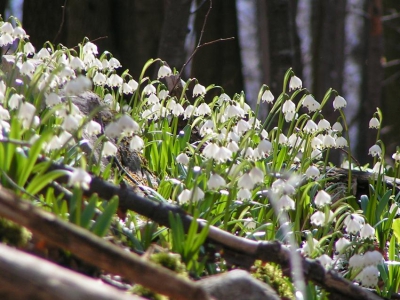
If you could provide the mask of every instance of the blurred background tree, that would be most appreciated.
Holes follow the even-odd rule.
[[[275,96],[279,95],[284,72],[291,66],[319,102],[329,87],[336,89],[348,102],[346,114],[350,121],[354,156],[363,164],[372,161],[368,156],[368,150],[375,141],[376,133],[373,129],[367,130],[369,121],[378,106],[382,108],[384,116],[382,139],[386,143],[388,155],[394,152],[400,143],[400,64],[400,0],[239,0],[233,1],[213,0],[202,43],[235,36],[234,40],[213,43],[200,49],[184,71],[183,78],[196,77],[204,86],[212,83],[222,86],[230,96],[245,90],[249,104],[254,107],[259,87],[264,83],[269,85]],[[167,61],[170,66],[180,70],[198,43],[205,17],[210,5],[209,0],[54,0],[0,0],[0,11],[7,15],[20,11],[24,27],[30,36],[33,44],[39,49],[47,40],[73,47],[87,37],[98,45],[100,51],[109,50],[136,79],[148,58],[159,57]],[[333,124],[339,115],[332,110],[324,112],[324,117]],[[266,107],[260,114],[265,117],[267,113]],[[341,160],[337,154],[336,163]]]

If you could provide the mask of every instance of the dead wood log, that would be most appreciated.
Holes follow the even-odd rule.
[[[35,256],[7,246],[0,243],[0,299],[25,299],[48,300],[58,299],[63,300],[75,299],[98,300],[110,300],[114,299],[129,300],[138,300],[143,298],[120,291],[98,280],[93,279],[62,267]]]
[[[211,299],[207,293],[198,285],[193,282],[179,277],[173,272],[149,262],[134,254],[126,251],[94,235],[88,231],[75,225],[62,220],[54,215],[34,206],[34,205],[17,197],[14,193],[0,186],[0,216],[7,218],[27,228],[37,235],[45,239],[58,247],[71,251],[74,255],[91,264],[99,267],[111,273],[118,274],[127,279],[144,286],[155,292],[168,296],[174,299],[180,299],[184,300],[191,299]]]

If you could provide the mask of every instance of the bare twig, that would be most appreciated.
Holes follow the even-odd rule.
[[[64,5],[62,7],[62,16],[60,25],[57,33],[53,40],[53,43],[54,45],[58,37],[61,33],[65,20],[65,14],[67,2],[67,0],[65,0]]]

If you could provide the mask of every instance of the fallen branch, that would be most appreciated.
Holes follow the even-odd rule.
[[[291,274],[290,261],[290,251],[278,242],[258,242],[236,236],[211,225],[209,228],[208,240],[221,249],[225,259],[233,261],[236,265],[248,267],[257,259],[267,262],[273,262],[279,264],[287,274]],[[126,186],[119,187],[111,184],[97,177],[93,177],[90,186],[89,190],[85,191],[85,195],[89,196],[95,193],[101,198],[108,200],[117,195],[119,199],[120,210],[131,210],[160,224],[169,227],[169,214],[179,215],[186,232],[194,218],[179,207],[165,203],[158,202],[147,199],[136,194],[130,187]],[[383,299],[367,290],[355,285],[351,282],[341,277],[334,271],[327,271],[316,260],[303,259],[304,276],[318,285],[330,292],[341,295],[347,299],[362,300]],[[68,169],[64,166],[52,164],[51,169]],[[205,226],[205,222],[199,221],[199,230]],[[60,178],[59,181],[63,182],[67,182],[67,178]]]
[[[138,300],[143,298],[120,291],[98,280],[93,279],[62,267],[32,255],[10,247],[0,244],[0,299],[31,299],[50,300],[57,299],[64,300],[75,299],[98,300],[120,299],[123,300]]]
[[[205,291],[199,286],[191,281],[180,278],[173,272],[147,261],[132,253],[126,251],[94,235],[88,231],[75,225],[62,220],[54,215],[36,207],[32,204],[19,198],[12,192],[3,188],[0,185],[0,216],[7,218],[29,229],[36,235],[61,248],[71,251],[75,255],[85,261],[111,273],[118,274],[131,281],[142,285],[158,293],[169,296],[174,299],[211,299]]]

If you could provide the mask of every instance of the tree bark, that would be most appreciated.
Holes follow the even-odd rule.
[[[167,62],[171,68],[174,67],[180,70],[185,62],[186,56],[185,48],[184,48],[186,36],[188,32],[188,25],[191,3],[191,1],[185,0],[166,0],[164,3],[164,18],[158,51],[158,57]]]
[[[295,21],[296,17],[297,4],[297,0],[279,0],[265,1],[258,2],[259,12],[259,19],[261,24],[265,24],[266,28],[260,28],[260,33],[261,37],[260,41],[264,73],[264,82],[268,84],[273,94],[278,96],[282,91],[282,84],[284,75],[289,68],[293,68],[297,76],[301,77],[302,73],[302,69],[300,47],[300,42],[297,34]]]
[[[191,77],[197,78],[201,84],[207,86],[211,84],[221,85],[224,89],[224,92],[232,97],[236,93],[240,93],[243,89],[243,82],[241,68],[240,48],[239,48],[237,24],[235,1],[214,0],[212,3],[212,8],[208,18],[203,37],[202,43],[217,40],[221,38],[235,37],[235,40],[220,42],[205,46],[198,51],[193,60],[191,73]],[[195,28],[197,35],[197,43],[200,36],[206,14],[209,8],[208,1],[196,12]],[[208,94],[209,97],[215,94],[219,94],[220,90]],[[197,1],[198,4],[203,1]]]
[[[131,300],[138,300],[143,298],[120,291],[99,281],[51,263],[45,260],[12,248],[0,243],[0,299],[24,299],[47,300],[59,299],[60,300],[78,299],[93,300],[108,300],[112,299]]]
[[[368,149],[376,143],[376,134],[368,130],[369,126],[369,121],[373,116],[374,112],[376,112],[376,108],[381,106],[383,71],[382,65],[383,49],[383,32],[381,16],[382,18],[382,0],[367,0],[368,22],[367,31],[368,29],[367,45],[365,53],[365,61],[363,73],[363,93],[359,116],[359,120],[360,132],[357,150],[357,156],[361,165],[371,161],[370,157],[368,157]]]

